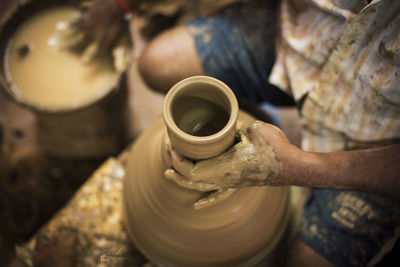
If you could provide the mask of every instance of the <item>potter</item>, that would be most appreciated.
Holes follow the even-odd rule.
[[[77,8],[67,6],[49,8],[39,12],[27,20],[19,27],[14,36],[9,42],[4,64],[7,78],[12,83],[11,92],[16,99],[32,106],[47,110],[70,110],[87,105],[105,96],[113,87],[117,83],[120,73],[116,72],[110,59],[102,58],[88,64],[83,63],[80,55],[61,48],[62,37],[60,32],[69,22],[77,17],[79,13]]]

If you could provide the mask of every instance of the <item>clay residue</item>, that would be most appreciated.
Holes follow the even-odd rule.
[[[177,154],[176,152],[172,151],[173,165],[176,171],[180,173],[183,177],[179,177],[178,173],[166,173],[167,176],[182,186],[201,191],[208,191],[206,189],[216,189],[246,186],[265,185],[270,183],[272,179],[279,174],[281,162],[274,149],[262,135],[258,130],[258,124],[254,123],[245,131],[240,133],[241,141],[219,156],[193,163]]]
[[[370,204],[358,197],[352,195],[346,194],[340,194],[336,199],[341,202],[341,206],[338,210],[334,211],[331,215],[333,219],[334,219],[343,225],[349,228],[354,228],[359,219],[364,216],[371,218],[375,217],[376,215],[372,208]]]

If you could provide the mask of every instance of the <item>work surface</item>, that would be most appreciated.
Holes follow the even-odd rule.
[[[122,189],[124,177],[125,153],[117,158],[110,158],[103,163],[77,192],[71,200],[43,227],[25,244],[16,247],[17,258],[12,262],[11,266],[33,266],[35,262],[41,266],[59,266],[60,262],[68,266],[114,266],[141,266],[146,263],[146,260],[131,243],[124,228],[122,218]]]

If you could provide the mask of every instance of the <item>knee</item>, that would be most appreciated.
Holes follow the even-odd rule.
[[[138,69],[141,76],[147,85],[152,89],[158,91],[165,91],[165,86],[162,81],[165,80],[165,75],[162,70],[167,63],[165,57],[162,53],[157,47],[158,46],[157,41],[153,41],[145,48],[138,60]]]
[[[138,62],[138,69],[143,79],[150,88],[161,92],[166,93],[172,85],[184,78],[195,75],[199,75],[203,74],[202,66],[195,47],[193,38],[186,30],[184,26],[179,26],[161,34],[149,43],[141,55]]]

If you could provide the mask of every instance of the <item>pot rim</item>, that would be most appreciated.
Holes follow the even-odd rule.
[[[174,85],[169,91],[165,97],[164,101],[163,110],[163,115],[164,121],[168,129],[178,136],[182,139],[188,142],[199,144],[209,143],[218,141],[224,138],[234,127],[236,131],[236,123],[238,118],[239,110],[238,102],[235,95],[232,91],[226,84],[219,80],[209,76],[201,75],[197,76],[193,76],[184,79]],[[184,90],[185,86],[194,82],[198,82],[211,85],[221,92],[225,96],[228,101],[230,109],[229,119],[225,126],[221,130],[214,134],[206,136],[196,136],[188,134],[180,129],[176,124],[174,120],[172,114],[172,105],[173,101],[177,95],[181,93],[181,90]]]

